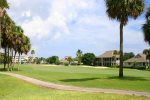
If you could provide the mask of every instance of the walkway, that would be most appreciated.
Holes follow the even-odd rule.
[[[48,82],[43,81],[36,79],[21,75],[12,73],[4,72],[0,72],[0,74],[4,74],[7,75],[12,76],[25,81],[33,84],[48,88],[63,90],[75,91],[86,92],[101,93],[106,93],[119,94],[132,95],[139,96],[143,96],[150,97],[150,92],[143,92],[131,91],[123,90],[107,89],[91,88],[85,88],[73,86],[69,86],[56,84]]]

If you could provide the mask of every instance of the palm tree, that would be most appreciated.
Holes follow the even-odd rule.
[[[79,65],[81,64],[82,56],[83,55],[81,50],[78,50],[76,54],[78,62],[78,66]]]
[[[3,17],[5,13],[5,9],[9,8],[9,6],[7,2],[7,0],[0,0],[0,50],[1,48],[1,34],[2,36],[1,31],[1,25]],[[1,52],[0,55],[1,57]]]
[[[136,19],[143,11],[144,9],[144,0],[105,0],[106,2],[107,11],[106,11],[108,15],[109,18],[114,19],[115,19],[120,22],[120,60],[119,75],[120,78],[123,77],[123,28],[127,23],[129,19],[129,17],[132,18]]]
[[[9,6],[7,2],[7,0],[0,0],[0,8],[5,9],[5,8],[9,8]]]
[[[34,59],[35,50],[31,50],[32,60],[32,64]]]
[[[149,60],[148,70],[149,68],[150,70],[150,53],[146,55],[146,59]]]
[[[150,46],[150,7],[149,7],[145,17],[146,17],[146,22],[143,26],[142,28],[143,30],[145,43],[146,41]]]
[[[70,55],[67,59],[67,62],[68,60],[70,66],[71,62],[73,62],[72,56],[71,58]]]
[[[5,15],[5,16],[3,20],[2,19],[1,27],[2,31],[1,29],[2,33],[2,47],[3,47],[5,52],[4,59],[4,70],[6,66],[7,65],[5,64],[10,62],[10,56],[9,58],[10,53],[9,52],[12,47],[12,35],[13,37],[12,32],[12,28],[14,24],[14,23],[10,17],[6,14]],[[9,69],[9,65],[8,63],[8,67]]]
[[[116,56],[120,53],[116,50],[113,51],[113,56],[115,63],[115,68],[116,66]]]

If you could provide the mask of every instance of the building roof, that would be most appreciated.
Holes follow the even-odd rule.
[[[100,58],[109,58],[114,57],[114,51],[116,50],[111,50],[113,51],[107,51],[101,55],[97,57]],[[116,57],[119,57],[119,54],[117,54]]]
[[[146,57],[146,55],[144,54],[139,54],[134,57],[123,62],[147,62]]]

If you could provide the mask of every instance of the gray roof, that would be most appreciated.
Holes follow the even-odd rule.
[[[111,50],[113,51],[107,51],[101,55],[97,57],[100,58],[109,58],[114,57],[114,54],[113,54],[115,50]],[[119,55],[119,54],[117,54],[116,56],[118,59]]]
[[[134,57],[123,62],[147,62],[146,57],[146,55],[144,54],[139,54]]]

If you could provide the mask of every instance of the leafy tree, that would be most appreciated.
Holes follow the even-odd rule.
[[[146,55],[146,59],[149,60],[149,64],[148,69],[150,69],[150,53]]]
[[[133,18],[135,19],[143,12],[144,8],[144,0],[105,0],[106,2],[107,11],[106,11],[109,17],[109,18],[114,19],[115,19],[120,22],[120,62],[119,73],[119,77],[123,77],[123,28],[127,23],[129,19],[129,18]]]
[[[82,61],[84,65],[93,65],[94,63],[95,58],[96,58],[94,54],[92,53],[87,53],[83,55],[82,60]]]
[[[67,59],[67,60],[69,63],[70,66],[71,62],[73,62],[73,58],[69,56]]]
[[[143,30],[145,43],[146,41],[150,46],[150,7],[149,7],[145,17],[146,17],[146,22],[143,26],[142,28]]]
[[[31,50],[32,60],[32,64],[34,60],[35,50]]]
[[[35,59],[35,63],[38,64],[40,64],[41,63],[41,59],[37,57]],[[32,57],[31,56],[31,58],[32,58]]]
[[[4,62],[4,54],[2,53],[0,53],[1,54],[0,57],[0,64],[3,64]]]
[[[118,56],[120,52],[116,50],[114,50],[113,53],[113,58],[115,62],[114,68],[115,67],[117,67],[116,61],[117,59],[116,60],[117,54]]]
[[[7,4],[7,0],[0,0],[0,50],[1,48],[1,34],[2,36],[1,32],[2,34],[1,27],[2,20],[4,16],[6,11],[4,10],[9,8],[8,2]]]
[[[128,52],[130,53],[124,53],[123,60],[124,61],[129,59],[135,56],[133,52]]]
[[[31,50],[31,55],[34,55],[35,54],[35,50]]]
[[[9,6],[7,2],[7,0],[0,0],[0,48],[1,50],[1,46],[4,51],[4,56],[3,54],[4,60],[3,58],[4,65],[4,69],[5,69],[7,65],[7,70],[12,70],[13,68],[12,60],[14,57],[14,60],[17,53],[18,53],[20,59],[20,55],[25,54],[27,54],[30,50],[31,47],[30,40],[27,36],[24,35],[24,31],[23,30],[20,26],[16,26],[16,24],[15,23],[7,13],[5,10],[8,8],[9,8]]]
[[[143,51],[144,52],[142,53],[146,55],[146,59],[149,60],[149,69],[150,67],[150,49],[144,49]]]
[[[76,54],[78,63],[80,66],[82,58],[83,55],[81,50],[78,50]]]
[[[147,55],[150,54],[150,49],[144,49],[143,52],[143,54]]]
[[[3,9],[9,8],[9,6],[7,0],[0,0],[0,8]]]
[[[13,56],[15,60],[16,53],[17,54],[18,52],[19,58],[18,56],[18,61],[19,63],[20,55],[24,54],[22,53],[27,54],[29,51],[31,46],[30,41],[30,39],[26,36],[22,33],[24,33],[23,29],[19,26],[16,26],[14,22],[9,16],[6,12],[4,19],[3,17],[3,19],[1,23],[2,39],[2,47],[4,50],[4,68],[5,70],[7,64],[7,70],[11,70],[13,69],[12,60]]]
[[[59,64],[59,57],[57,56],[54,56],[50,57],[46,59],[47,63],[52,64]]]

